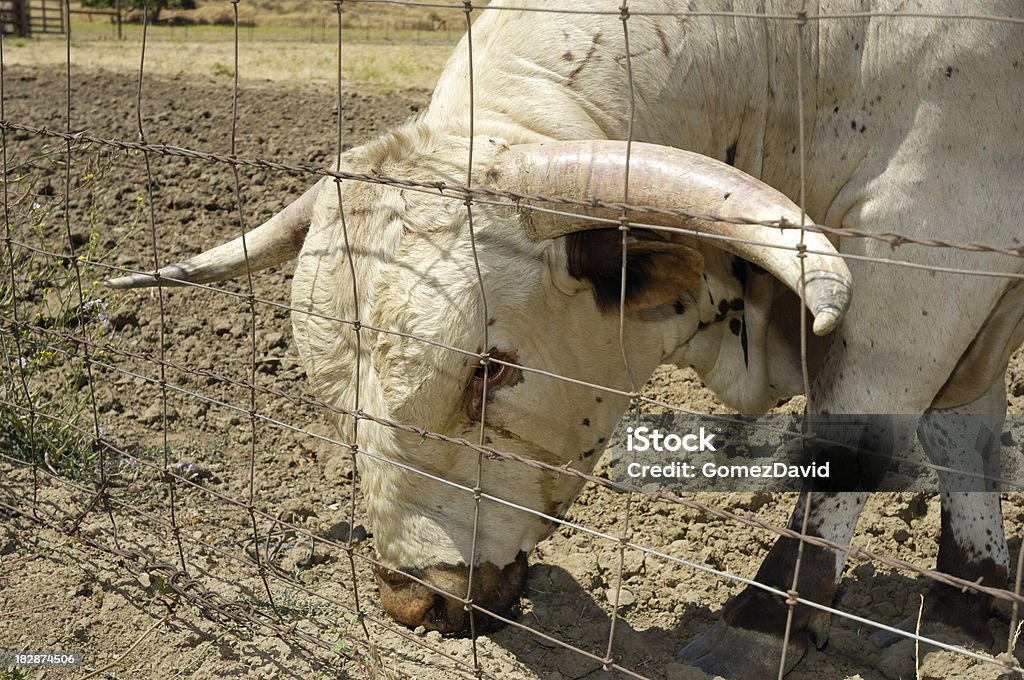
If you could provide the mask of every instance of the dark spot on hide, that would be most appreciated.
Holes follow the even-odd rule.
[[[590,423],[589,418],[584,418],[582,421],[582,425],[585,426],[590,426]]]
[[[737,151],[738,140],[736,140],[727,148],[726,153],[725,162],[731,166],[735,166],[735,159]]]
[[[731,333],[736,336],[739,336],[741,329],[741,321],[737,318],[732,318],[729,323],[729,328]]]
[[[746,261],[738,257],[734,257],[730,265],[730,270],[733,277],[740,283],[742,288],[745,290],[746,286],[747,274]]]
[[[718,312],[714,318],[713,323],[720,322],[726,317],[730,310],[730,305],[728,301],[723,299],[718,302],[717,308]]]
[[[593,448],[587,450],[583,452],[581,458],[585,459],[591,456],[595,453],[596,449],[597,448]]]
[[[741,324],[741,333],[740,337],[741,347],[744,358],[744,364],[746,368],[749,368],[749,360],[748,339],[747,330],[744,319]]]
[[[661,49],[662,53],[666,56],[671,56],[671,51],[668,42],[663,30],[659,24],[655,24],[655,31],[661,45]]]
[[[598,45],[600,44],[601,34],[599,33],[593,37],[591,45],[586,55],[568,75],[568,84],[571,85],[575,83],[576,79],[585,66],[589,63],[596,53]]]
[[[652,232],[639,229],[632,232],[626,245],[625,302],[627,309],[635,309],[672,303],[683,290],[687,290],[697,283],[703,262],[699,253],[683,246],[670,243]],[[574,278],[589,283],[594,301],[602,313],[617,311],[623,298],[622,235],[617,229],[598,229],[571,234],[565,238],[568,272]]]
[[[680,300],[676,300],[673,304],[673,308],[676,314],[683,314],[685,311],[685,307],[684,303]]]

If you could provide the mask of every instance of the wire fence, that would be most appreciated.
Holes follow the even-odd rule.
[[[475,23],[484,8],[473,3],[364,2],[462,11],[468,83],[465,116],[465,165],[442,177],[428,179],[240,153],[238,56],[246,25],[233,1],[234,59],[226,151],[152,141],[147,103],[149,21],[143,20],[129,134],[93,134],[76,119],[83,99],[70,31],[66,38],[63,112],[49,121],[7,115],[11,85],[0,41],[0,139],[3,143],[4,277],[1,340],[8,365],[0,408],[6,430],[0,511],[26,531],[63,533],[75,551],[107,555],[124,572],[152,583],[171,609],[122,656],[105,665],[89,663],[90,675],[109,672],[166,620],[199,613],[220,625],[260,631],[329,657],[360,661],[370,676],[386,656],[404,656],[399,674],[507,677],[480,645],[495,620],[547,649],[573,654],[587,673],[602,670],[621,677],[662,677],[663,660],[646,667],[620,652],[629,605],[627,564],[632,556],[757,589],[787,605],[777,677],[791,666],[794,615],[805,608],[940,648],[1019,676],[1024,674],[1013,655],[982,652],[898,628],[800,593],[806,579],[805,546],[829,549],[849,558],[994,599],[1010,607],[1008,648],[1016,643],[1023,551],[1017,556],[1014,589],[956,577],[854,542],[834,541],[811,532],[812,502],[802,503],[802,522],[771,521],[722,506],[715,496],[679,494],[615,481],[593,469],[596,456],[560,458],[524,444],[514,450],[493,441],[513,439],[490,419],[497,376],[509,373],[572,387],[580,395],[623,402],[627,419],[646,409],[691,415],[699,411],[646,392],[627,339],[627,246],[638,229],[723,247],[754,246],[792,253],[802,268],[810,255],[1020,286],[1022,242],[983,242],[813,224],[805,216],[810,106],[799,100],[794,148],[798,157],[800,221],[714,214],[630,202],[639,191],[629,182],[646,104],[636,101],[635,66],[638,19],[758,21],[794,32],[796,56],[785,70],[802,99],[807,31],[828,22],[975,22],[1024,32],[1024,20],[1011,16],[885,12],[818,14],[803,10],[783,14],[637,10],[638,3],[608,3],[604,11],[526,7],[542,17],[605,16],[618,20],[624,47],[620,62],[624,90],[625,170],[621,199],[573,197],[500,189],[481,181],[478,123],[494,102],[478,102],[476,42],[490,39]],[[401,475],[416,489],[429,488],[473,515],[451,520],[471,527],[467,555],[480,556],[495,516],[540,520],[552,529],[586,537],[606,556],[607,636],[583,644],[538,617],[515,617],[481,600],[480,583],[494,578],[485,559],[469,559],[464,580],[430,580],[426,570],[383,560],[363,525],[371,505],[410,503],[403,495],[366,500],[380,489],[363,489],[366,466]],[[612,384],[566,375],[495,350],[492,311],[498,303],[480,233],[494,214],[586,219],[621,232],[617,342],[625,379]],[[245,185],[254,174],[307,182],[324,179],[323,194],[335,190],[339,208],[329,227],[318,213],[313,227],[334,229],[339,284],[349,291],[348,316],[264,295],[247,259],[241,282],[224,287],[188,281],[166,266],[198,251],[168,253],[171,225],[158,212],[161,183],[156,163],[224,169],[229,177],[229,211],[245,249],[254,209]],[[392,188],[449,210],[454,203],[469,236],[465,243],[479,301],[468,307],[479,344],[469,347],[366,317],[371,290],[354,263],[377,243],[356,225],[364,218],[367,186]],[[367,363],[372,348],[386,342],[428,347],[480,385],[475,424],[433,428],[380,411],[379,379]],[[637,527],[643,514],[667,509],[747,529],[759,536],[796,540],[798,547],[788,588],[772,586],[701,557],[657,546]],[[283,434],[322,443],[344,459],[343,489],[332,488],[334,510],[346,517],[326,533],[308,523],[308,513],[274,510],[288,489],[272,489],[275,459],[264,451]],[[345,397],[281,386],[282,358],[261,330],[288,313],[297,325],[325,321],[352,349]],[[163,289],[120,303],[140,332],[129,342],[112,332],[107,302],[93,295],[92,279],[152,273],[243,314],[245,329],[215,328],[216,318],[183,332]],[[117,240],[147,243],[128,267],[117,254],[101,254],[72,222],[102,210],[92,187],[110,167],[131,163],[135,173],[134,227]],[[383,612],[371,587],[373,574],[398,574],[465,615],[466,638],[453,643],[401,626]],[[566,514],[568,502],[539,504],[501,481],[532,478],[566,488],[576,485],[616,500],[615,520],[602,527]],[[231,466],[194,465],[182,457],[181,430],[207,422],[221,413],[237,456]],[[344,122],[349,88],[341,76],[350,3],[335,1],[331,28],[337,51],[336,149],[351,148]],[[800,235],[787,246],[731,232],[711,235],[689,223],[748,224]],[[380,445],[402,435],[447,452],[457,476],[446,476],[443,466]],[[808,234],[890,245],[893,257],[808,246]],[[340,588],[306,576],[329,556],[341,556]],[[800,316],[802,392],[812,394],[806,314]],[[211,364],[204,332],[211,330],[234,349],[221,365]],[[159,433],[143,447],[128,432],[126,412]],[[340,433],[326,434],[308,426],[314,413],[326,413]],[[124,527],[135,524],[160,533],[162,542],[142,543]],[[970,253],[991,259],[950,260],[920,255],[925,251]],[[59,404],[53,381],[69,383],[73,404]],[[57,306],[38,301],[41,290],[59,289]],[[141,404],[124,404],[110,394],[133,394]],[[224,588],[241,573],[247,586]],[[186,352],[174,344],[195,336]]]

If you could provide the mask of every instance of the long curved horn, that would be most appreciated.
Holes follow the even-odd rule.
[[[324,180],[322,178],[301,196],[263,224],[246,233],[244,248],[242,236],[179,263],[162,267],[155,276],[151,274],[135,274],[106,281],[105,286],[121,289],[157,286],[178,286],[190,283],[208,283],[238,277],[246,272],[246,254],[250,271],[257,271],[296,257],[303,243],[311,221],[316,198]]]
[[[629,158],[629,204],[664,209],[675,209],[699,215],[714,215],[726,220],[757,222],[786,221],[791,225],[800,225],[801,210],[782,193],[736,168],[699,154],[654,144],[632,143]],[[495,188],[519,194],[547,196],[583,201],[622,202],[625,196],[626,142],[599,140],[524,144],[513,146],[499,157],[488,177]],[[722,248],[765,269],[799,295],[801,276],[800,259],[794,249],[800,244],[800,231],[756,224],[683,218],[652,212],[630,211],[628,219],[643,223],[682,228],[755,242],[721,241]],[[814,317],[813,331],[819,336],[834,330],[849,305],[852,277],[843,260],[823,233],[804,232],[805,248],[828,255],[807,254],[804,262],[805,302]],[[558,210],[578,213],[581,217],[553,215],[540,211],[522,210],[524,227],[532,240],[550,239],[583,230],[608,226],[586,220],[586,216],[619,219],[621,210],[559,205]]]

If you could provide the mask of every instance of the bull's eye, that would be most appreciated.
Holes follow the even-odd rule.
[[[507,363],[489,362],[486,367],[482,364],[477,366],[466,390],[465,399],[465,407],[470,420],[479,421],[482,410],[485,391],[489,403],[497,388],[514,384],[522,381],[522,375],[520,370],[511,364],[517,363],[517,352],[505,352],[492,348],[488,355],[492,359]]]
[[[477,368],[474,374],[474,381],[483,381],[485,377],[489,386],[495,386],[501,383],[510,372],[509,366],[505,364],[491,363],[486,368],[483,364]]]

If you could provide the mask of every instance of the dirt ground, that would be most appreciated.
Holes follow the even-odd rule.
[[[90,480],[55,480],[12,463],[13,453],[1,457],[0,503],[19,506],[36,493],[42,505],[60,516],[81,514],[82,533],[98,542],[144,553],[154,562],[179,563],[177,544],[168,528],[171,502],[156,470],[168,462],[196,484],[178,487],[173,510],[189,572],[206,589],[273,619],[266,587],[250,564],[255,548],[276,567],[267,584],[285,627],[323,641],[321,646],[262,627],[216,621],[131,561],[38,525],[27,515],[0,511],[0,649],[59,649],[85,652],[87,668],[102,668],[134,647],[105,678],[465,677],[474,654],[472,641],[396,629],[379,608],[369,567],[357,559],[356,580],[375,651],[367,653],[355,610],[350,563],[343,550],[323,541],[347,539],[352,471],[347,452],[299,429],[331,437],[320,413],[285,396],[309,394],[290,335],[288,311],[291,268],[287,265],[253,276],[255,303],[255,330],[243,280],[217,286],[242,297],[192,289],[163,292],[147,291],[114,296],[92,284],[106,276],[99,268],[86,269],[83,292],[92,312],[64,326],[59,285],[43,299],[46,283],[20,277],[16,300],[20,315],[50,329],[31,336],[39,343],[6,360],[26,364],[36,405],[82,402],[81,428],[92,432],[92,403],[105,439],[122,452],[105,454],[116,505],[88,508]],[[161,263],[176,261],[239,233],[233,170],[228,165],[151,156],[152,194],[143,157],[94,146],[77,149],[72,166],[71,239],[90,259],[140,269],[153,268],[149,208],[153,209]],[[635,551],[625,552],[622,618],[615,623],[615,659],[626,668],[655,679],[697,680],[704,675],[672,661],[682,645],[713,624],[721,605],[741,588],[739,583]],[[619,554],[616,543],[564,527],[533,552],[527,591],[518,622],[602,658],[607,646]],[[245,82],[239,96],[237,155],[326,165],[336,146],[337,96],[330,90]],[[750,578],[774,539],[766,534],[700,512],[634,499],[630,521],[636,543],[711,567]],[[148,79],[144,89],[144,125],[149,140],[222,153],[230,149],[231,95],[228,79]],[[23,132],[7,132],[8,163],[21,166],[24,178],[10,186],[16,197],[32,184],[32,195],[12,209],[16,240],[68,252],[58,199],[64,194],[64,171],[53,141]],[[939,518],[936,496],[876,495],[860,521],[856,542],[922,566],[934,565]],[[604,678],[598,662],[513,626],[477,638],[475,652],[486,678]],[[72,129],[105,138],[137,140],[134,78],[77,69],[73,81]],[[852,562],[843,577],[838,608],[859,616],[892,624],[915,612],[927,581],[877,564]],[[789,678],[882,680],[888,663],[868,640],[870,627],[837,618],[828,646],[807,656]],[[5,119],[37,127],[64,128],[64,75],[60,69],[18,66],[5,71]],[[428,92],[412,91],[386,98],[350,93],[343,98],[343,135],[349,145],[407,119],[427,102]],[[242,210],[250,226],[273,213],[311,183],[309,177],[242,168],[237,171]],[[588,487],[566,519],[603,533],[622,532],[624,496]],[[653,378],[648,391],[659,399],[701,410],[721,410],[692,374],[667,368]],[[735,493],[697,496],[696,500],[782,524],[790,512],[792,497]],[[946,654],[928,656],[920,677],[971,680],[998,676],[998,669]],[[60,355],[62,329],[94,340],[92,375],[80,376],[81,359]],[[1024,528],[1024,501],[1011,493],[1003,504],[1014,555]],[[1024,365],[1019,354],[1011,364],[1011,411],[1024,413]],[[23,273],[53,268],[53,258],[20,249]],[[158,364],[162,327],[165,346],[168,426],[165,433]],[[255,383],[281,392],[252,394],[244,385],[255,353]],[[358,550],[373,546],[356,504]],[[311,543],[270,518],[305,528],[324,540]],[[991,622],[998,640],[1008,636],[1005,612]],[[1020,452],[1021,432],[1005,436],[1006,451]],[[247,501],[262,512],[254,516],[222,497]],[[29,677],[80,677],[79,672],[41,671]],[[252,426],[250,398],[259,417]]]

